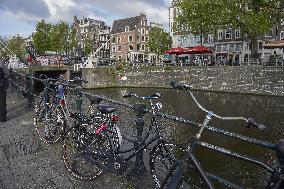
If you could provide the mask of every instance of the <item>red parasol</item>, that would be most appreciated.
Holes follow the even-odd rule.
[[[187,54],[201,54],[208,53],[212,53],[212,50],[204,46],[200,45],[201,46],[197,46],[190,48],[187,49]]]
[[[178,48],[173,48],[166,51],[165,50],[165,54],[174,54],[178,55],[183,54],[188,54],[187,49],[180,47],[176,47]]]

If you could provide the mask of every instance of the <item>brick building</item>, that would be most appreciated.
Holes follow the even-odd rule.
[[[155,55],[149,52],[146,46],[147,41],[150,28],[147,24],[147,19],[145,13],[140,13],[140,15],[138,16],[122,19],[116,20],[113,22],[113,26],[111,32],[112,39],[110,44],[111,52],[111,58],[118,61],[136,62],[140,62],[149,61],[153,59]]]

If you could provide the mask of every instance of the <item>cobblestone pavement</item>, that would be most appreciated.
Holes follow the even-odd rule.
[[[109,174],[105,174],[94,181],[88,182],[76,180],[66,171],[61,158],[61,142],[53,145],[47,145],[39,140],[34,130],[32,119],[33,111],[27,108],[27,103],[25,99],[13,93],[9,93],[7,99],[8,122],[0,123],[0,189],[55,189],[68,188],[85,189],[89,188],[96,189],[121,189],[144,188],[151,188],[139,178],[131,179],[124,176],[117,176]]]

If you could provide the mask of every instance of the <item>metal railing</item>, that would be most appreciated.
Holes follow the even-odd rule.
[[[5,93],[7,86],[7,80],[9,84],[14,91],[21,94],[28,99],[28,107],[33,109],[34,99],[36,95],[33,90],[33,85],[34,81],[43,81],[40,79],[27,74],[18,73],[18,72],[14,70],[0,69],[0,121],[6,121],[6,97]],[[83,96],[90,96],[102,98],[104,101],[109,102],[128,109],[134,110],[133,112],[136,116],[136,138],[133,140],[125,136],[122,137],[130,141],[138,143],[141,142],[141,137],[143,133],[143,129],[145,126],[145,120],[144,122],[145,115],[151,114],[151,110],[147,109],[145,105],[140,103],[134,104],[130,104],[126,103],[103,96],[94,94],[80,90],[74,90],[76,98],[75,102],[77,111],[82,109],[82,101],[84,101]],[[284,142],[276,144],[241,135],[212,126],[206,126],[206,130],[210,132],[214,133],[235,139],[253,144],[261,147],[269,149],[274,151],[277,150],[277,146],[281,146]],[[254,164],[258,165],[272,174],[276,170],[272,167],[252,157],[231,151],[224,148],[201,141],[197,143],[202,147],[236,158],[244,160]],[[190,119],[187,119],[159,112],[158,111],[158,116],[167,120],[170,120],[179,124],[184,124],[195,127],[201,127],[201,123],[194,122]],[[136,161],[133,171],[138,175],[145,174],[146,169],[141,169],[141,167],[144,167],[143,158],[143,151],[136,156]],[[206,172],[207,176],[212,179],[216,180],[221,183],[232,188],[242,188],[226,180],[211,173]],[[281,151],[276,157],[281,165],[281,160],[284,156]]]

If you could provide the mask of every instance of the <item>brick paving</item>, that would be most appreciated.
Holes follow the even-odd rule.
[[[32,121],[33,117],[33,111],[27,108],[27,103],[25,99],[13,93],[9,93],[7,100],[8,121],[0,124],[0,189],[37,189],[41,188],[46,189],[64,189],[68,188],[77,189],[85,189],[89,188],[96,189],[121,189],[144,188],[151,188],[148,183],[144,183],[143,179],[137,178],[131,178],[109,174],[105,174],[94,181],[84,182],[75,179],[68,173],[63,164],[61,156],[61,142],[53,145],[48,145],[40,141],[36,135]]]

